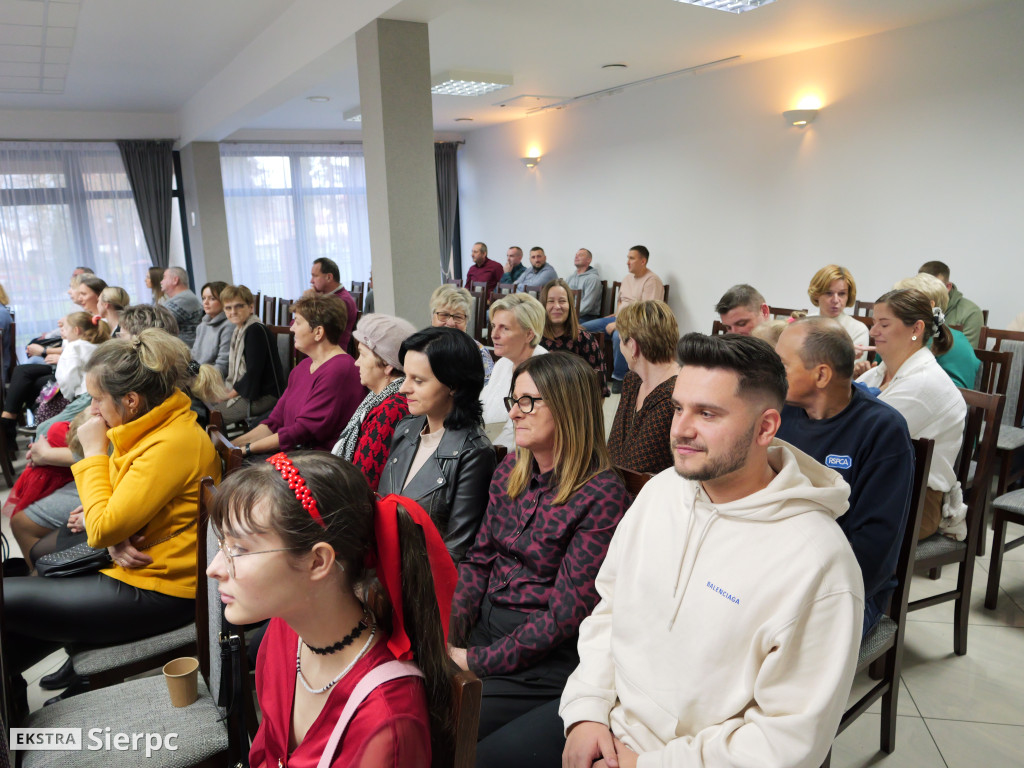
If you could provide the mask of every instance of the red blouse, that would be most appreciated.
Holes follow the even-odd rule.
[[[395,658],[386,645],[387,636],[379,637],[376,644],[327,694],[327,702],[302,741],[290,755],[288,749],[296,684],[295,654],[298,636],[283,620],[276,618],[270,622],[259,652],[256,673],[257,694],[263,718],[250,751],[250,764],[255,767],[315,768],[343,709],[357,682],[372,669]],[[357,709],[347,728],[331,766],[337,768],[428,768],[431,762],[429,720],[425,690],[421,678],[407,677],[387,682],[376,688]]]

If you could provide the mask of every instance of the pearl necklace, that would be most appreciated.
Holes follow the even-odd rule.
[[[300,658],[303,642],[301,638],[298,639],[296,655],[296,671],[298,679],[306,690],[310,693],[315,695],[324,693],[328,691],[344,677],[353,667],[367,652],[374,638],[377,626],[375,622],[371,625],[371,630],[369,636],[358,654],[335,678],[323,687],[315,690],[307,681],[301,671],[301,660]]]

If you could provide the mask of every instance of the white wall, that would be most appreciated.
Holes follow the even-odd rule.
[[[651,249],[650,267],[672,286],[670,302],[683,330],[710,330],[714,302],[734,282],[754,283],[774,306],[807,307],[806,285],[816,269],[832,261],[849,267],[857,280],[861,299],[872,300],[928,259],[947,261],[959,289],[991,313],[990,325],[1003,328],[1024,306],[1018,287],[1024,278],[1020,247],[1024,239],[1024,38],[1024,3],[1008,2],[976,13],[756,63],[662,81],[567,109],[468,133],[460,159],[462,241],[468,268],[470,243],[482,239],[498,259],[509,245],[543,246],[560,275],[569,273],[576,248],[590,247],[603,278],[622,279],[628,247],[641,242]],[[825,103],[817,122],[803,131],[785,125],[781,114],[809,89],[819,91]],[[526,170],[519,159],[535,144],[544,156],[536,169]]]

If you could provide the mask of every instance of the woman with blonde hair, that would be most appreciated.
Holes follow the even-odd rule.
[[[938,352],[929,339],[928,344],[935,356],[938,364],[950,377],[959,388],[974,389],[976,377],[981,364],[969,340],[960,330],[949,328],[953,341],[946,353]],[[920,273],[914,277],[901,280],[894,285],[895,290],[915,289],[927,296],[933,308],[933,314],[937,308],[942,314],[944,321],[949,299],[948,290],[942,281],[930,274]]]
[[[628,364],[629,371],[623,381],[621,397],[614,417],[609,439],[609,451],[615,465],[642,473],[659,472],[673,465],[669,432],[674,411],[671,398],[679,368],[676,358],[676,346],[680,337],[676,320],[665,301],[647,300],[630,304],[622,308],[616,320],[620,339],[620,349]]]
[[[817,307],[821,316],[830,317],[840,323],[850,336],[859,355],[863,354],[864,350],[870,343],[867,326],[844,312],[845,308],[854,306],[857,294],[856,284],[852,275],[845,267],[834,265],[827,265],[816,272],[810,282],[807,292],[812,305]]]
[[[113,562],[97,573],[60,579],[22,578],[5,580],[4,616],[9,646],[4,648],[15,672],[20,672],[65,643],[115,644],[144,638],[182,626],[193,619],[196,588],[196,526],[200,478],[208,474],[219,480],[220,466],[215,452],[181,388],[193,377],[188,347],[162,330],[144,330],[135,340],[110,340],[93,354],[85,368],[87,390],[92,397],[91,416],[77,431],[85,458],[71,466],[84,509],[84,525],[90,546],[107,549]],[[20,686],[20,701],[24,705],[24,688]]]
[[[120,315],[130,304],[130,297],[126,290],[117,286],[108,286],[101,291],[97,306],[97,313],[106,323],[110,329],[110,335],[113,337],[117,336],[120,330]]]
[[[450,327],[455,328],[468,334],[468,321],[473,305],[473,298],[467,289],[448,284],[443,284],[433,291],[430,299],[431,323],[432,327]],[[479,351],[484,368],[484,384],[488,381],[495,364],[494,360],[485,346],[474,339],[476,345]]]
[[[607,397],[610,393],[606,384],[607,378],[604,353],[597,338],[579,324],[571,288],[564,279],[555,279],[544,285],[540,295],[540,303],[545,306],[546,317],[541,345],[549,351],[563,350],[577,355],[586,361],[597,373],[602,389],[602,396]]]
[[[514,369],[521,363],[534,356],[547,354],[547,350],[539,344],[543,336],[545,314],[543,305],[529,293],[516,293],[504,297],[490,305],[491,337],[495,355],[500,358],[495,365],[488,382],[481,394],[484,424],[502,424],[501,432],[493,441],[495,445],[503,445],[510,451],[514,449],[513,427],[503,400],[508,396]]]
[[[627,494],[605,448],[602,402],[596,374],[581,358],[563,351],[524,360],[514,371],[511,393],[503,402],[515,424],[516,453],[500,463],[491,481],[488,507],[474,543],[459,565],[459,579],[452,605],[451,656],[460,667],[472,670],[483,679],[484,690],[479,735],[478,764],[488,765],[486,737],[500,727],[515,728],[515,719],[560,696],[564,683],[577,664],[576,641],[579,625],[597,603],[595,579],[616,527],[627,507]]]

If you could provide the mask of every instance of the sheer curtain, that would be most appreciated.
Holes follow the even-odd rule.
[[[310,268],[314,259],[327,256],[339,264],[341,282],[347,286],[351,280],[367,281],[371,268],[363,153],[361,145],[331,144],[221,144],[221,161],[231,259],[233,274],[253,291],[293,299],[309,287]]]
[[[77,266],[88,267],[109,284],[124,287],[134,301],[150,298],[144,281],[151,262],[117,144],[108,143],[0,142],[0,277],[16,311],[19,349],[31,338],[56,327],[59,318],[79,308],[70,302],[66,293],[71,272]]]

